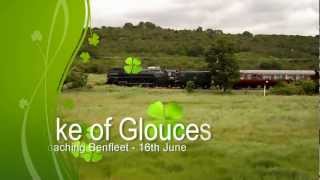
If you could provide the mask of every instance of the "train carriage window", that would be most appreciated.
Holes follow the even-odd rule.
[[[296,78],[292,75],[287,75],[287,79],[285,80],[294,80]]]
[[[272,77],[271,75],[263,75],[263,79],[265,80],[269,80],[273,78]]]
[[[301,79],[301,75],[296,75],[296,80],[300,80]]]
[[[274,75],[274,80],[280,80],[282,76],[283,75]]]

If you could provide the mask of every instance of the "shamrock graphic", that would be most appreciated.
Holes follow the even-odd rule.
[[[90,134],[90,130],[91,131],[93,130],[91,128],[93,127],[89,127],[85,129],[87,130],[86,131],[85,135],[87,138],[87,139],[91,140],[92,138]],[[100,131],[98,129],[94,129],[93,132],[94,136],[98,137],[97,136],[99,135]]]
[[[35,31],[31,34],[31,38],[33,42],[38,42],[42,41],[42,35],[40,31],[37,30]]]
[[[93,46],[97,46],[99,44],[100,40],[100,38],[98,34],[97,33],[93,33],[91,37],[88,38],[88,43]]]
[[[176,122],[182,118],[183,116],[183,110],[181,106],[177,103],[173,102],[170,102],[165,104],[160,101],[156,101],[158,102],[155,102],[148,107],[148,115],[153,118],[159,120],[164,120],[172,122]]]
[[[81,146],[81,142],[79,141],[74,141],[76,142],[72,142],[72,145],[77,148],[76,149],[75,151],[71,151],[71,154],[76,158],[78,158],[80,155],[80,149],[79,151],[80,148],[79,147]]]
[[[25,98],[21,98],[23,99],[20,99],[19,103],[19,107],[22,109],[26,109],[24,108],[26,107],[30,104],[29,103]]]
[[[88,63],[90,61],[90,57],[91,58],[89,53],[87,52],[83,52],[80,54],[80,58],[81,58],[83,63]]]
[[[166,103],[162,103],[160,100],[149,105],[147,112],[150,117],[156,120],[155,124],[158,126],[160,123],[163,124],[169,124],[174,125],[176,124],[182,119],[183,115],[183,108],[178,103],[172,102]],[[185,132],[184,131],[183,129],[177,129],[177,132],[175,132],[179,135]],[[154,132],[150,131],[152,132],[148,132],[151,136]],[[168,133],[166,129],[163,130],[165,131],[163,132]]]
[[[100,161],[103,157],[103,154],[99,151],[91,151],[89,146],[90,145],[84,142],[76,141],[71,144],[75,147],[77,147],[76,150],[71,152],[72,154],[75,158],[79,158],[79,157],[83,159],[84,161],[89,162],[96,162]],[[83,147],[84,148],[83,151],[80,151],[81,148],[79,147]]]
[[[127,74],[137,74],[141,72],[142,70],[141,64],[141,60],[137,58],[133,57],[129,57],[125,60],[125,64],[124,69]]]

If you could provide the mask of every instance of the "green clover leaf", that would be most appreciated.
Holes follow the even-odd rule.
[[[90,162],[91,161],[92,151],[91,152],[88,144],[84,144],[85,148],[86,149],[82,152],[80,152],[80,158],[84,159],[86,162]]]
[[[71,154],[76,158],[78,158],[80,156],[80,152],[78,148],[80,147],[81,143],[80,141],[74,141],[76,142],[72,142],[72,145],[75,147],[77,147],[76,151],[71,151]]]
[[[90,132],[92,127],[88,127],[86,130],[86,134],[84,135],[88,138],[87,139],[91,140],[92,138],[90,134]],[[101,132],[97,129],[95,129],[94,128],[93,133],[96,138],[100,133]]]
[[[102,160],[103,156],[102,152],[98,151],[91,151],[89,146],[90,145],[84,142],[76,141],[71,144],[78,147],[76,151],[73,151],[71,152],[74,157],[77,158],[82,158],[84,161],[89,162],[97,162],[101,160]],[[84,147],[84,151],[80,151],[80,146],[82,146]]]
[[[132,57],[128,57],[125,61],[125,64],[124,69],[127,74],[137,74],[141,72],[142,70],[141,64],[141,60],[137,58]]]
[[[164,104],[160,101],[156,101],[158,102],[155,102],[150,105],[149,106],[147,111],[149,116],[155,119],[164,119]]]
[[[89,53],[87,52],[83,52],[80,54],[80,58],[81,58],[83,63],[88,63],[89,62],[91,57]]]
[[[165,119],[167,120],[171,120],[176,121],[180,120],[183,116],[183,110],[182,106],[181,106],[178,104],[174,102],[170,102],[166,104],[165,105],[164,111]]]
[[[97,162],[101,160],[102,160],[103,156],[104,155],[100,152],[96,151],[97,152],[93,152],[91,157],[91,161],[93,162]]]
[[[35,31],[31,34],[31,38],[33,42],[41,42],[42,40],[42,35],[40,31],[37,30]]]
[[[85,144],[85,151],[80,153],[80,157],[86,161],[87,162],[96,162],[100,161],[103,157],[103,154],[99,151],[90,151],[89,144]]]
[[[29,107],[29,102],[24,98],[23,98],[19,100],[19,106],[21,109],[25,109],[28,105]]]
[[[179,120],[183,117],[183,108],[178,104],[179,103],[171,102],[164,104],[160,101],[156,101],[158,102],[153,103],[149,106],[147,111],[149,116],[155,119],[160,120],[164,120],[171,121],[175,122]]]
[[[156,120],[154,123],[158,128],[160,124],[163,124],[165,128],[163,130],[163,134],[172,133],[174,132],[169,132],[167,128],[166,128],[168,124],[175,125],[182,119],[183,115],[183,110],[182,106],[175,102],[163,103],[160,100],[149,105],[147,112],[150,117]],[[184,133],[183,129],[178,128],[176,134],[180,135]],[[153,130],[151,130],[147,133],[152,136],[154,134]]]
[[[97,46],[99,44],[100,40],[100,38],[98,34],[94,33],[93,33],[91,37],[88,38],[88,40],[89,44],[93,46]]]

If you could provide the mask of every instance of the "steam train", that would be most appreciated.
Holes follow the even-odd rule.
[[[240,78],[238,82],[233,87],[237,89],[242,88],[254,88],[266,86],[269,87],[275,86],[278,82],[283,81],[289,83],[302,80],[312,80],[316,82],[316,84],[318,84],[319,78],[319,71],[315,70],[240,70]]]
[[[200,88],[207,89],[211,88],[212,82],[212,74],[208,71],[189,71],[167,70],[163,70],[158,67],[150,67],[137,74],[126,74],[122,68],[114,68],[110,70],[107,74],[107,84],[111,84],[127,86],[161,87],[174,87],[185,88],[188,81],[193,81],[195,88]],[[318,82],[319,76],[319,72],[311,70],[240,70],[240,77],[239,82],[235,83],[233,88],[237,89],[246,88],[256,88],[265,86],[270,87],[274,86],[281,81],[285,81],[289,83],[300,80],[313,80]]]
[[[162,70],[156,67],[150,67],[144,70],[138,74],[126,74],[122,68],[114,68],[110,70],[107,74],[107,84],[111,84],[127,86],[133,86],[158,87],[176,87],[185,88],[188,81],[193,81],[195,88],[199,88],[208,89],[211,87],[212,82],[211,73],[208,71],[188,71],[166,70]]]

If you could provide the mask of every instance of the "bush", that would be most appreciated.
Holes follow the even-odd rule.
[[[87,83],[88,75],[83,72],[82,72],[80,68],[74,67],[69,74],[66,79],[64,83],[64,84],[68,84],[68,88],[78,88],[85,87]]]
[[[273,94],[282,95],[297,95],[306,94],[311,95],[316,93],[317,92],[316,88],[316,84],[315,82],[311,80],[306,80],[308,81],[299,81],[295,83],[280,82],[279,84],[274,87],[271,91]]]
[[[192,81],[188,81],[186,84],[185,90],[186,89],[188,93],[192,93],[194,91],[195,87],[195,83]]]
[[[271,92],[272,94],[281,95],[291,95],[304,94],[303,89],[302,90],[301,86],[298,86],[292,83],[280,82],[282,83],[280,83],[273,88],[272,87]]]
[[[314,81],[310,80],[304,80],[306,81],[301,81],[297,82],[297,84],[299,87],[300,85],[303,90],[304,94],[306,94],[311,95],[316,93],[317,91],[316,87],[317,87],[316,83]]]
[[[259,68],[259,69],[266,70],[275,70],[273,69],[281,70],[282,68],[282,66],[279,62],[275,61],[270,61],[272,62],[264,62],[260,63]]]

